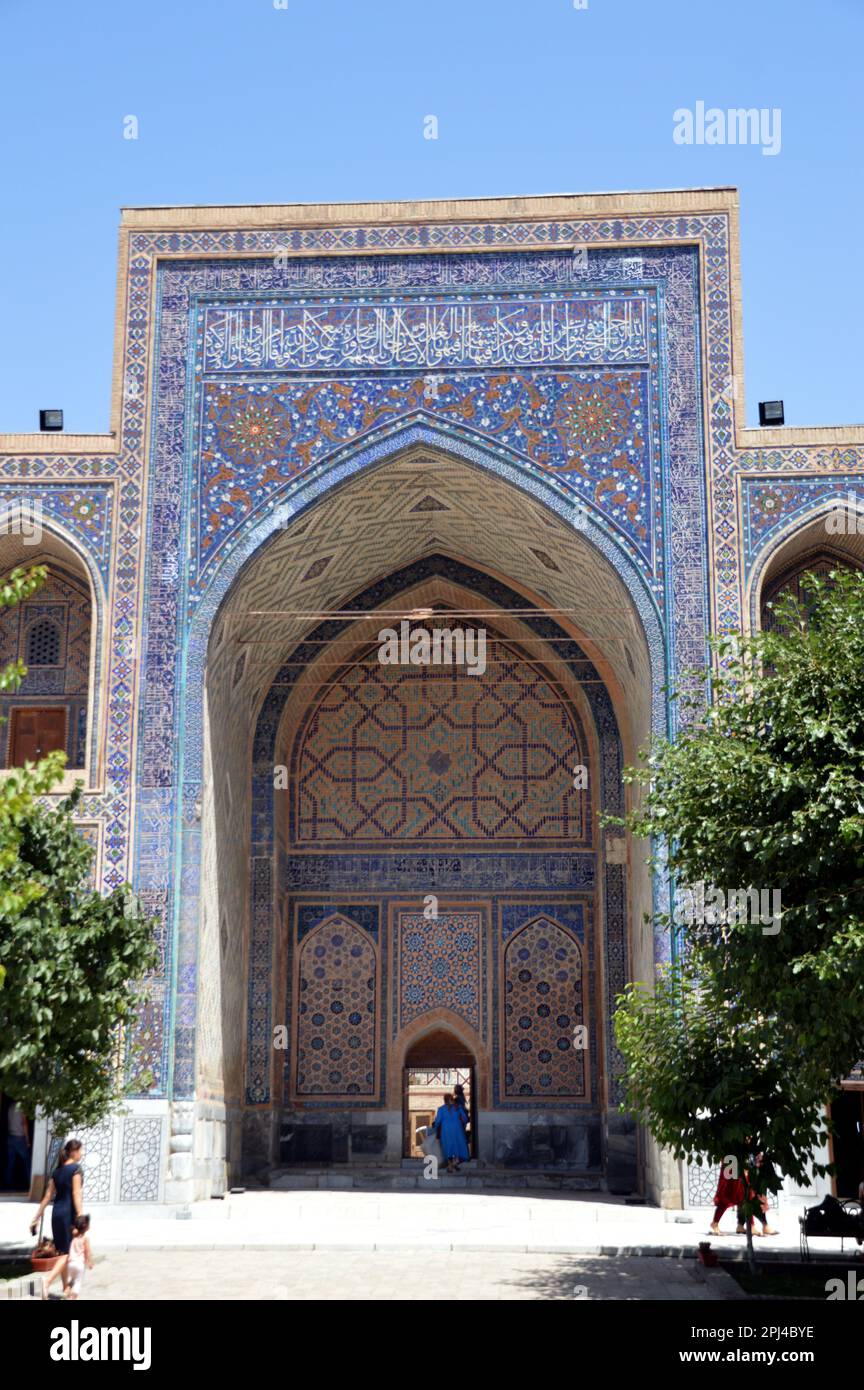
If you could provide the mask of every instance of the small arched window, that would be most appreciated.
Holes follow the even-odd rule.
[[[49,619],[41,619],[33,624],[28,633],[26,646],[25,663],[28,668],[37,667],[55,667],[60,664],[61,650],[61,634],[56,624]]]

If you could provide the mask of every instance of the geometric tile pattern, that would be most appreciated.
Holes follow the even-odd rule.
[[[466,396],[468,382],[455,379],[453,368],[430,374],[421,363],[416,375],[424,381],[421,398],[416,379],[404,395],[408,421],[416,419],[416,404],[422,399],[422,416],[440,423],[451,438],[471,450],[483,442],[491,469],[517,467],[559,499],[562,509],[572,517],[574,501],[581,492],[590,510],[605,518],[608,534],[618,531],[618,553],[610,541],[609,557],[615,566],[625,551],[641,569],[656,604],[663,604],[667,591],[661,537],[664,508],[671,504],[679,534],[701,564],[692,520],[693,482],[699,478],[698,454],[694,452],[692,423],[680,432],[676,426],[678,404],[692,392],[692,367],[697,360],[698,290],[697,261],[691,247],[662,251],[638,287],[648,306],[648,361],[659,365],[647,397],[644,377],[637,427],[621,440],[624,450],[652,450],[648,473],[614,447],[622,424],[608,375],[570,368],[569,398],[552,399],[565,384],[566,372],[516,381],[518,374],[492,368],[482,387],[484,398]],[[211,384],[202,374],[190,443],[192,457],[201,461],[192,481],[190,508],[193,518],[217,513],[226,520],[230,512],[242,522],[220,548],[221,565],[206,589],[197,583],[200,556],[190,552],[186,561],[178,543],[178,501],[185,486],[188,456],[174,427],[155,433],[153,444],[153,494],[148,546],[147,658],[144,664],[144,702],[149,714],[142,727],[141,794],[150,803],[149,789],[172,788],[175,770],[173,752],[178,737],[185,741],[187,786],[157,797],[161,814],[186,819],[196,796],[201,744],[197,728],[184,733],[177,673],[159,657],[182,626],[183,607],[192,616],[201,608],[216,610],[220,585],[224,594],[239,546],[245,545],[262,519],[244,483],[250,478],[225,477],[225,491],[200,497],[195,490],[211,463],[209,443],[218,443],[218,433],[205,441],[197,431],[216,427],[202,405]],[[284,289],[319,285],[324,274],[331,289],[349,294],[359,285],[400,283],[416,293],[421,287],[460,283],[460,294],[473,285],[496,286],[495,293],[515,283],[521,292],[586,288],[569,254],[556,249],[544,254],[484,252],[481,256],[418,255],[409,264],[387,256],[365,263],[348,257],[326,265],[309,262],[286,269],[263,261],[254,267],[254,289],[284,297]],[[191,316],[195,326],[197,361],[203,366],[202,314],[213,305],[214,280],[200,263],[164,266],[159,273],[162,288],[158,351],[164,369],[157,385],[162,419],[179,419],[187,410],[184,385],[190,366],[185,346]],[[340,455],[338,433],[341,408],[326,421],[332,452],[278,484],[282,445],[259,461],[257,471],[267,475],[266,524],[275,528],[293,511],[292,494],[301,488],[319,487],[317,476],[324,468],[335,472],[364,467],[363,450],[369,455],[387,445],[387,435],[404,424],[390,406],[383,380],[376,383],[379,400],[365,402],[362,428],[351,434]],[[691,347],[679,351],[670,369],[675,388],[669,420],[667,482],[661,486],[658,435],[664,379],[657,358],[659,339],[651,326],[664,281],[668,313],[687,316]],[[193,878],[184,873],[188,905],[178,905],[174,946],[180,956],[178,979],[194,994],[197,932],[191,909],[196,899]],[[622,257],[600,251],[595,259],[590,290],[609,304],[622,293]],[[246,412],[228,458],[226,447],[216,447],[231,470],[250,457],[268,422]],[[138,874],[147,888],[165,883],[166,865],[155,836],[149,843],[142,838]],[[236,262],[219,268],[219,291],[229,294],[253,286],[246,269]],[[483,421],[497,405],[497,397],[518,387],[524,398],[502,413],[500,431],[483,438]],[[174,1084],[191,1087],[190,1059],[179,1009],[175,1046],[183,1057],[175,1059]],[[193,700],[202,682],[204,651],[199,645],[189,656],[185,688]],[[626,392],[640,376],[629,367],[615,368]],[[685,660],[701,652],[701,638],[682,653]],[[686,478],[678,510],[673,489]],[[185,588],[178,592],[173,575],[183,573]],[[318,382],[309,390],[320,399],[323,390]],[[340,391],[354,390],[357,384],[340,383]],[[307,559],[303,575],[317,572]],[[536,401],[539,414],[532,420],[528,416]],[[692,599],[688,599],[691,625],[694,615]],[[394,403],[398,396],[398,382],[393,382]],[[664,485],[668,496],[665,505],[660,494]],[[328,554],[327,579],[333,569]],[[619,511],[624,531],[615,519]]]
[[[430,1010],[444,1006],[462,1017],[478,1032],[480,1027],[480,937],[482,917],[479,911],[441,911],[436,919],[426,919],[422,912],[402,911],[399,915],[399,1027]]]
[[[155,1202],[159,1200],[163,1117],[134,1117],[128,1116],[123,1118],[119,1189],[119,1201]]]
[[[83,1188],[82,1194],[85,1210],[88,1204],[108,1202],[111,1196],[112,1172],[112,1155],[114,1127],[109,1119],[92,1128],[75,1132],[74,1137],[80,1139],[83,1147],[83,1156],[81,1160]],[[74,1136],[66,1135],[66,1139]]]
[[[583,1023],[582,951],[577,941],[552,920],[540,918],[515,933],[506,945],[504,956],[504,1072],[502,1092],[504,1098],[535,1096],[548,1103],[553,1097],[580,1098],[586,1095],[586,1048],[574,1045],[574,1029]]]
[[[379,665],[375,652],[332,682],[307,724],[299,756],[295,845],[353,842],[479,838],[502,844],[527,838],[591,845],[586,793],[574,790],[572,768],[588,758],[566,708],[539,671],[489,635],[486,672],[475,676],[459,666],[392,667]]]

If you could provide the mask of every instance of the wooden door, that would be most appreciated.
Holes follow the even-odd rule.
[[[11,710],[10,741],[10,766],[19,767],[27,760],[33,762],[53,751],[66,749],[66,709],[54,707],[44,708],[20,708]]]

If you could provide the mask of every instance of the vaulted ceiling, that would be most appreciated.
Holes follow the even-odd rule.
[[[280,666],[300,640],[329,615],[340,612],[373,583],[428,555],[447,556],[502,580],[576,636],[609,681],[612,698],[627,708],[637,738],[643,737],[650,724],[651,675],[647,641],[628,590],[610,563],[583,535],[534,498],[502,480],[457,459],[423,449],[401,456],[343,485],[269,541],[238,576],[215,622],[209,648],[207,685],[211,717],[217,708],[231,718],[252,719]],[[391,599],[383,605],[391,623],[410,611]],[[369,624],[356,630],[358,638],[372,631]]]

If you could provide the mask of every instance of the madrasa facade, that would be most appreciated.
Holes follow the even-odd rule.
[[[472,1172],[504,1184],[565,1183],[684,1207],[710,1202],[715,1175],[664,1155],[621,1109],[622,1065],[613,1030],[614,1002],[628,980],[649,980],[674,947],[646,916],[663,898],[641,844],[601,818],[626,809],[622,771],[654,735],[675,732],[667,685],[705,661],[709,633],[758,627],[767,601],[809,568],[864,561],[864,534],[827,525],[839,506],[864,508],[864,428],[745,427],[737,193],[729,188],[690,191],[407,203],[124,209],[121,219],[111,431],[0,436],[0,557],[4,565],[46,563],[46,587],[0,619],[0,661],[21,656],[29,670],[20,692],[2,697],[4,767],[58,746],[69,755],[64,787],[85,783],[78,814],[102,889],[131,881],[155,920],[160,963],[143,985],[130,1063],[138,1080],[124,1110],[85,1136],[88,1201],[185,1203],[223,1193],[233,1184],[375,1168],[413,1182],[418,1106],[459,1075],[470,1103]],[[61,1141],[44,1118],[36,1127],[34,1182]],[[838,1097],[852,1117],[864,1094],[858,1078]]]

